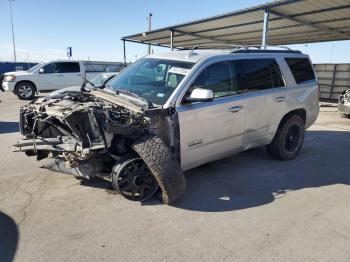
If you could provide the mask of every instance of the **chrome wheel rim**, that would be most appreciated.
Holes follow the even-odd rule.
[[[26,85],[23,85],[19,87],[18,92],[19,95],[24,98],[28,98],[32,96],[33,92],[33,91],[31,87]]]

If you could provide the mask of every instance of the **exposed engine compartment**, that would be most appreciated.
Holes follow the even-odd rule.
[[[140,137],[151,133],[151,129],[156,129],[157,116],[148,116],[143,110],[135,111],[131,110],[121,105],[114,104],[87,93],[73,92],[68,92],[58,96],[40,98],[21,108],[20,113],[20,119],[21,133],[26,137],[24,141],[15,145],[19,151],[23,151],[30,156],[36,155],[38,160],[50,157],[62,160],[66,168],[73,168],[80,167],[79,174],[87,178],[96,175],[104,175],[109,174],[115,161],[131,153],[131,144]]]

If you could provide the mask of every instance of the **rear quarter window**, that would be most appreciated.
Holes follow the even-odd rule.
[[[305,58],[285,58],[286,61],[294,77],[297,84],[303,84],[315,81],[315,75],[312,67],[309,61],[309,59]]]

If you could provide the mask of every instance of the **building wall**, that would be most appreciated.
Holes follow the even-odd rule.
[[[1,75],[7,72],[22,70],[26,70],[35,65],[37,64],[35,63],[17,62],[0,62],[0,75]]]
[[[350,64],[314,64],[315,68],[317,72],[318,79],[321,89],[321,99],[328,100],[337,100],[342,92],[347,89],[350,89]]]

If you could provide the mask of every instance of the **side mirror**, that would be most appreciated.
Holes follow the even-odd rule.
[[[42,68],[39,69],[39,74],[43,74],[44,73],[44,69]]]
[[[208,89],[200,88],[195,88],[191,93],[189,97],[186,97],[185,101],[188,102],[205,102],[210,101],[214,99],[214,95],[212,90]]]

